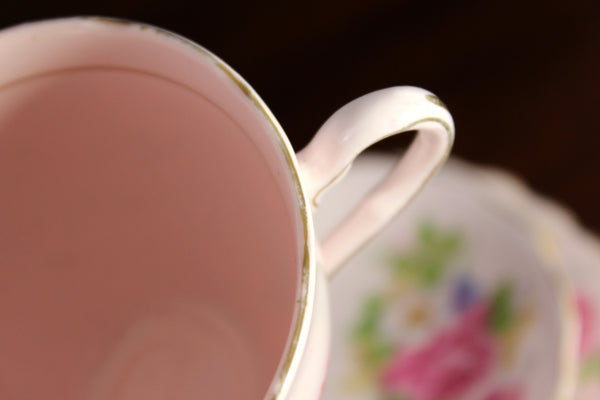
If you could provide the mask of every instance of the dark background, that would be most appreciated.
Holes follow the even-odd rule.
[[[0,28],[22,22],[45,18],[76,15],[106,15],[142,21],[174,31],[196,41],[222,58],[250,82],[276,115],[296,149],[303,147],[325,119],[339,107],[356,97],[380,88],[396,85],[417,85],[434,92],[442,98],[454,116],[457,132],[454,154],[471,161],[501,167],[519,175],[535,189],[569,206],[589,228],[600,231],[600,129],[598,125],[600,90],[598,75],[600,64],[600,1],[517,1],[365,0],[285,2],[281,1],[197,1],[111,0],[85,2],[81,0],[42,2],[0,0]],[[392,152],[407,144],[405,139],[389,139],[377,148]]]

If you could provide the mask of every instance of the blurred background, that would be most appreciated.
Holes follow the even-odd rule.
[[[147,22],[173,31],[194,40],[218,55],[242,75],[264,99],[286,131],[295,149],[301,149],[330,114],[350,100],[373,90],[396,85],[421,86],[437,94],[447,105],[454,116],[457,132],[454,155],[477,163],[500,167],[518,175],[538,192],[556,199],[573,210],[587,228],[600,232],[600,128],[598,122],[600,99],[600,1],[470,1],[362,0],[289,2],[285,1],[220,1],[96,0],[16,1],[2,0],[0,10],[0,28],[27,21],[71,15],[105,15]],[[408,139],[387,139],[375,150],[393,152],[405,146]]]

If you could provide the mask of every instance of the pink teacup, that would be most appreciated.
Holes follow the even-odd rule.
[[[400,86],[372,93],[345,105],[324,124],[311,143],[296,157],[282,129],[256,93],[237,73],[209,52],[179,36],[147,25],[97,18],[72,18],[25,24],[0,32],[0,307],[0,398],[5,400],[298,399],[318,399],[325,374],[328,349],[328,309],[325,278],[408,202],[446,158],[453,140],[453,121],[437,97],[421,89]],[[381,138],[411,130],[420,131],[414,143],[393,172],[316,252],[311,209],[322,191],[342,176],[358,153]]]

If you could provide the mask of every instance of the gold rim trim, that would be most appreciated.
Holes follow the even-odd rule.
[[[449,110],[448,109],[444,102],[442,102],[440,98],[433,94],[428,94],[424,97],[432,103],[437,105],[447,110]]]
[[[301,343],[302,334],[308,329],[305,321],[309,304],[308,300],[311,289],[311,266],[310,247],[311,231],[309,227],[308,207],[301,184],[300,173],[292,155],[292,149],[282,128],[264,102],[245,80],[223,61],[211,52],[194,42],[174,33],[152,26],[153,32],[167,37],[187,46],[191,49],[208,58],[238,87],[244,96],[252,102],[255,107],[268,121],[280,140],[276,143],[285,156],[285,160],[292,175],[296,191],[296,198],[299,203],[300,213],[302,221],[304,239],[303,260],[301,270],[301,279],[299,287],[299,297],[296,301],[298,308],[288,346],[282,360],[277,378],[279,381],[276,387],[271,386],[272,393],[267,393],[265,399],[278,400],[286,393],[290,386],[289,377],[294,361],[299,361],[300,357],[298,350]],[[99,17],[93,17],[98,22],[110,22],[129,25],[144,30],[148,29],[150,25],[134,23],[123,20]]]
[[[270,125],[278,139],[277,144],[284,157],[292,178],[302,223],[304,240],[303,257],[300,273],[299,292],[296,299],[297,311],[288,335],[288,342],[277,371],[270,383],[270,389],[265,395],[264,400],[281,400],[291,386],[290,375],[294,363],[299,361],[301,357],[300,347],[304,342],[302,337],[308,333],[308,325],[305,321],[309,315],[310,295],[314,293],[315,275],[315,265],[312,261],[311,253],[312,233],[309,223],[308,209],[305,195],[301,185],[300,174],[293,155],[293,150],[282,128],[264,102],[245,80],[223,61],[211,52],[194,42],[170,31],[150,25],[118,18],[95,16],[82,16],[62,19],[68,21],[86,20],[122,28],[135,28],[141,31],[149,31],[175,41],[211,61],[242,93],[254,106]],[[162,75],[139,69],[104,65],[65,68],[19,78],[0,86],[1,90],[33,78],[50,76],[67,72],[87,71],[101,69],[110,69],[125,72],[140,73],[167,81],[191,91],[200,96],[220,110],[239,126],[235,120],[223,108],[206,97],[196,90],[177,81]],[[54,19],[49,21],[60,21],[61,19]]]

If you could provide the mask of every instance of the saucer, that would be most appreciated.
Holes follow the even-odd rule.
[[[570,229],[566,228],[558,233],[562,252],[556,252],[562,257],[569,262],[567,269],[575,288],[577,303],[581,324],[581,339],[579,348],[580,364],[575,400],[600,400],[600,244],[599,240],[571,223]]]
[[[527,210],[537,204],[533,196],[516,180],[500,172],[476,167],[451,159],[418,197],[373,241],[362,249],[331,281],[332,345],[329,372],[323,398],[329,400],[558,400],[571,398],[575,385],[579,325],[576,311],[596,302],[591,281],[586,291],[588,301],[576,300],[567,276],[566,265],[571,256],[558,243],[563,239],[550,234],[559,224],[577,230],[566,215],[548,204],[526,218]],[[393,157],[369,155],[357,160],[348,176],[328,192],[316,213],[316,227],[320,237],[325,237],[335,226],[394,164]],[[550,218],[547,226],[534,223],[547,209],[552,209],[556,217]]]
[[[567,274],[574,288],[576,307],[580,325],[579,338],[579,345],[577,349],[579,368],[574,400],[600,400],[600,240],[578,224],[575,217],[566,209],[527,190],[522,186],[517,185],[506,176],[502,179],[495,179],[496,187],[490,191],[497,193],[504,191],[502,187],[512,186],[511,192],[520,194],[512,196],[503,196],[502,201],[506,207],[520,210],[522,217],[527,219],[536,232],[539,252],[548,262],[565,266]]]

